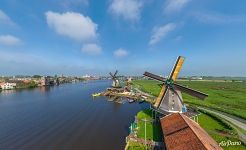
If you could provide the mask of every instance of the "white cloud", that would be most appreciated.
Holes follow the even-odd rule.
[[[0,11],[0,25],[2,23],[8,25],[15,26],[15,23],[11,20],[9,16],[5,14],[1,9]]]
[[[10,35],[0,35],[0,45],[5,45],[10,46],[17,45],[21,43],[21,40],[18,38],[14,36]]]
[[[188,4],[186,3],[188,3],[192,0],[167,0],[165,4],[164,10],[166,13],[170,13],[179,11],[184,7],[186,7],[184,6]]]
[[[231,23],[240,22],[238,23],[245,21],[246,17],[244,16],[232,16],[221,14],[215,12],[211,13],[207,13],[195,12],[197,13],[193,13],[194,18],[200,22],[204,23],[213,24],[220,24]]]
[[[92,21],[90,17],[85,16],[82,14],[73,12],[59,13],[49,11],[45,13],[46,15],[47,22],[50,28],[54,29],[58,34],[74,39],[78,41],[84,41],[82,42],[94,40],[97,38],[97,27],[98,25]]]
[[[134,21],[138,21],[140,18],[141,13],[141,9],[143,5],[143,4],[142,0],[112,0],[112,1],[109,7],[109,11],[114,15],[119,17],[123,17],[126,20]]]
[[[114,51],[114,56],[120,58],[120,57],[124,57],[128,55],[128,54],[127,50],[120,48],[121,49],[116,49],[118,50]]]
[[[84,44],[82,47],[81,51],[88,54],[93,55],[97,55],[101,53],[102,51],[101,47],[96,44]]]
[[[153,32],[149,42],[149,45],[152,45],[158,43],[161,39],[165,38],[168,34],[176,28],[176,25],[173,23],[169,23],[163,26],[157,27],[156,26],[153,30]]]

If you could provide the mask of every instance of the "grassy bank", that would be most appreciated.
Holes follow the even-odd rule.
[[[149,140],[158,141],[162,141],[162,135],[159,133],[163,132],[161,131],[161,127],[159,123],[156,123],[146,122],[146,139]],[[140,120],[142,120],[147,119],[145,120],[150,120],[154,119],[152,117],[152,111],[149,109],[148,109],[138,112],[137,117],[140,121],[139,120],[137,124],[137,125],[139,129],[138,130],[138,137],[143,138],[145,138],[145,122]]]
[[[199,115],[199,117],[198,122],[201,127],[206,130],[209,135],[219,144],[223,141],[228,141],[237,142],[239,141],[238,136],[235,130],[232,128],[225,122],[218,117],[208,113],[201,111],[201,115]],[[147,140],[162,141],[162,133],[160,125],[153,126],[153,124],[147,122],[146,127],[146,136]],[[151,109],[150,111],[149,109],[138,112],[137,117],[139,119],[146,119],[148,120],[153,119]],[[129,145],[128,150],[142,150],[148,148],[143,144],[130,141],[128,147]],[[144,123],[139,122],[137,125],[139,129],[138,130],[137,134],[138,138],[144,138],[145,136],[145,127]],[[243,150],[245,149],[245,145],[241,144],[242,145],[238,145],[222,146],[223,149],[228,150]]]
[[[150,141],[161,142],[163,141],[162,132],[161,127],[159,122],[157,123],[153,122],[154,120],[153,115],[152,117],[152,112],[150,109],[146,109],[137,113],[136,119],[137,117],[136,124],[137,122],[136,132],[137,138],[145,139],[145,135],[146,136],[146,140]],[[142,143],[135,142],[133,141],[129,141],[128,146],[128,150],[137,150],[150,149],[147,145],[147,147]],[[146,127],[145,125],[145,121],[143,120],[147,120],[146,123]],[[146,135],[145,132],[145,128],[146,130]]]
[[[206,113],[203,112],[200,116],[199,114],[199,120],[198,122],[201,127],[205,129],[210,136],[218,143],[220,143],[223,141],[227,141],[238,142],[239,140],[235,130],[229,126],[229,125],[219,118],[213,115]],[[241,144],[242,145],[231,145],[227,147],[228,146],[222,146],[223,149],[228,150],[243,150],[246,148],[245,145]]]
[[[127,150],[150,150],[150,148],[149,148],[143,144],[142,144],[135,142],[132,141],[130,142],[129,143]]]
[[[189,87],[203,92],[208,94],[210,96],[203,101],[197,99],[184,93],[182,93],[183,98],[185,102],[186,103],[208,107],[221,111],[237,116],[241,118],[246,119],[246,83],[244,82],[222,82],[202,81],[179,81],[180,84],[184,85]],[[134,80],[133,82],[134,86],[138,86],[140,89],[144,91],[152,94],[156,96],[158,95],[160,90],[160,86],[157,85],[161,82],[159,82],[151,80]]]
[[[38,87],[38,84],[37,84],[33,81],[28,83],[22,83],[24,82],[17,83],[17,84],[16,88],[19,89],[33,88]]]

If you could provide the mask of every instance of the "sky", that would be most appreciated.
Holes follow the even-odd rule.
[[[236,1],[228,0],[128,0],[72,0],[0,0],[0,75],[32,75],[36,74],[45,75],[83,75],[87,74],[94,75],[107,75],[109,71],[113,72],[117,69],[121,75],[140,75],[147,71],[161,75],[169,75],[177,57],[181,55],[185,57],[185,61],[181,71],[180,76],[246,76],[246,0],[240,0]]]

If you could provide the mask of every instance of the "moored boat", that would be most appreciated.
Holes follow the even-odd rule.
[[[95,93],[91,95],[94,97],[96,97],[101,95],[101,93]]]

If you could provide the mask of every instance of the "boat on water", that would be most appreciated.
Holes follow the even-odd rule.
[[[132,99],[128,99],[129,104],[130,103],[133,103],[135,101]]]
[[[101,93],[96,93],[92,94],[93,97],[97,97],[101,95]]]

